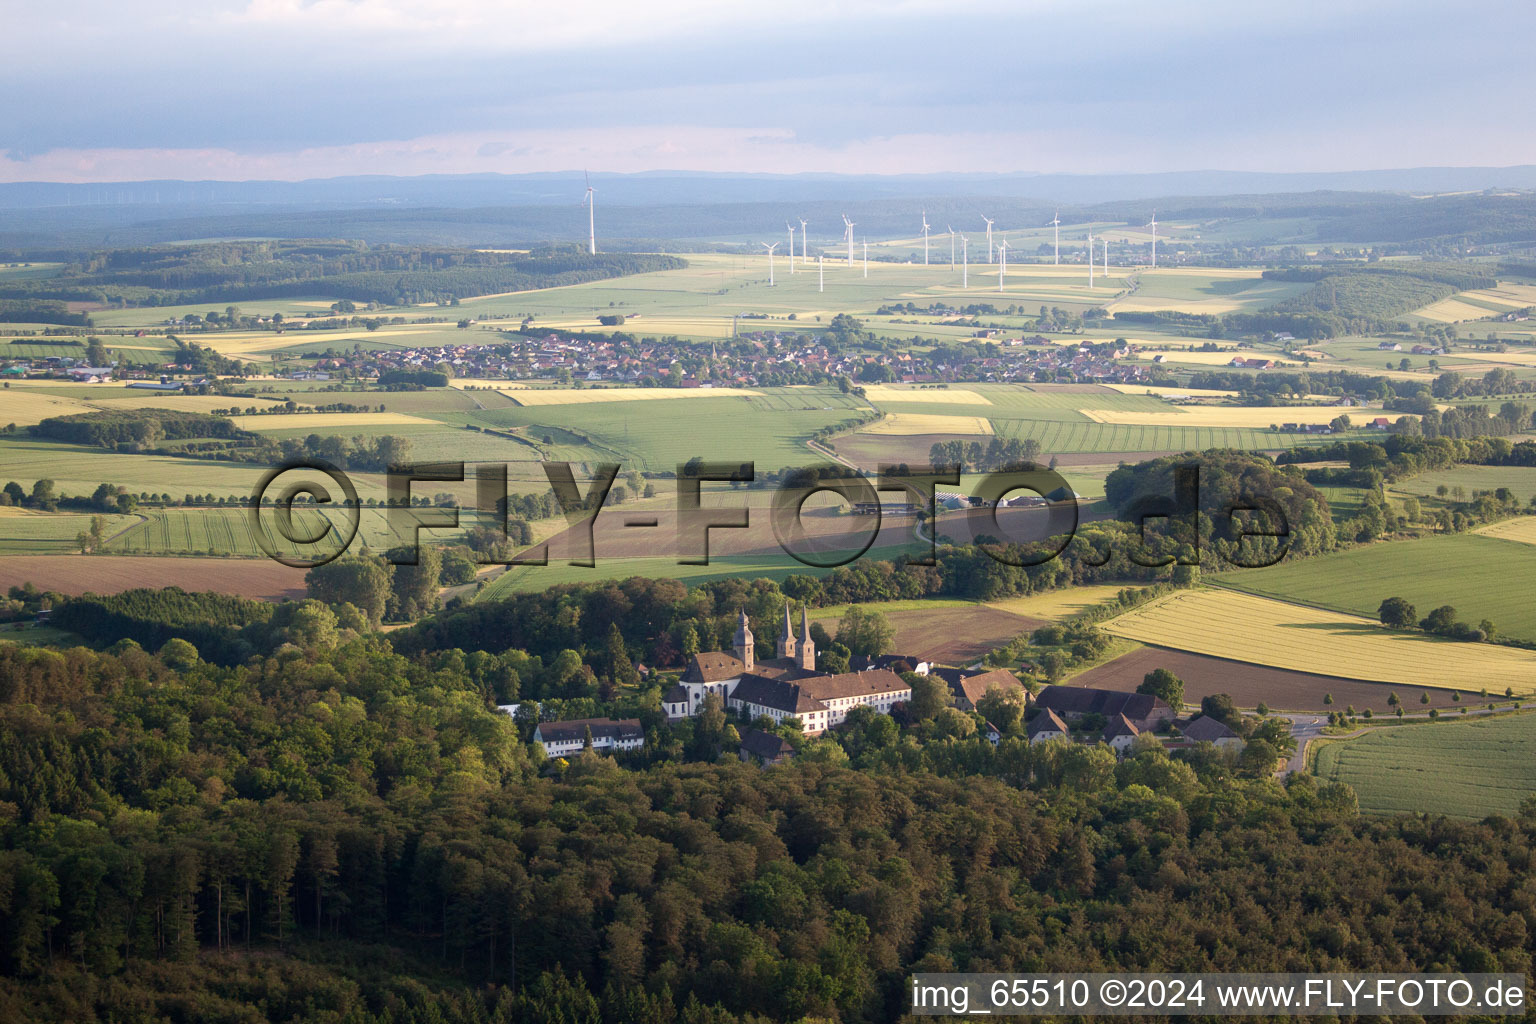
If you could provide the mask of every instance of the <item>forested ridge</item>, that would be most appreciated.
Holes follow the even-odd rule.
[[[379,246],[337,241],[235,241],[214,243],[167,245],[97,252],[67,265],[56,277],[12,281],[0,286],[0,298],[15,300],[62,300],[145,306],[295,297],[316,294],[390,305],[438,301],[508,291],[537,289],[686,266],[678,257],[624,253],[591,255],[576,246],[544,247],[520,254],[445,247]]]
[[[1215,754],[1178,761],[1148,749],[1119,764],[1102,748],[917,738],[880,715],[770,771],[726,760],[659,756],[627,765],[587,756],[554,773],[510,719],[490,709],[476,657],[445,651],[410,660],[365,636],[218,669],[176,644],[157,657],[128,644],[114,653],[36,651],[0,644],[0,900],[0,1016],[7,1020],[659,1021],[890,1020],[900,1017],[911,970],[1528,970],[1536,908],[1536,815],[1466,824],[1416,819],[1360,820],[1346,786],[1246,780]]]

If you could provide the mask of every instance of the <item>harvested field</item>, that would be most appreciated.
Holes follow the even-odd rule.
[[[1472,532],[1482,536],[1526,544],[1536,545],[1536,517],[1522,516],[1501,521],[1478,528]]]
[[[885,385],[868,385],[865,389],[865,398],[874,405],[891,404],[958,404],[991,406],[991,401],[982,394],[961,388],[908,388]]]
[[[1202,697],[1220,692],[1230,695],[1239,707],[1252,708],[1261,702],[1278,711],[1342,711],[1352,705],[1359,711],[1369,708],[1381,715],[1389,712],[1388,696],[1395,691],[1409,711],[1430,707],[1451,708],[1461,706],[1452,701],[1450,691],[1437,689],[1414,689],[1394,684],[1368,682],[1252,664],[1159,647],[1143,647],[1073,678],[1073,684],[1132,693],[1150,671],[1165,667],[1184,681],[1186,703],[1197,705]],[[1419,704],[1420,693],[1430,694],[1430,705]],[[1331,693],[1334,703],[1328,706],[1323,699]]]
[[[295,599],[305,597],[304,570],[288,567],[268,559],[233,559],[138,556],[10,555],[0,560],[0,590],[30,582],[39,588],[74,595],[90,592],[109,594],[142,587],[154,588],[179,587],[188,591],[212,591],[266,600]]]
[[[304,430],[324,428],[341,428],[388,425],[439,425],[437,421],[404,413],[372,412],[368,413],[323,413],[280,415],[241,415],[228,418],[242,429],[256,431],[289,430]]]
[[[745,389],[709,388],[683,389],[644,388],[595,388],[576,390],[572,389],[546,390],[527,389],[515,390],[510,396],[519,406],[535,406],[564,405],[699,398],[740,398],[762,396],[763,392]]]
[[[867,434],[909,436],[936,434],[956,434],[965,435],[973,438],[977,435],[991,435],[994,431],[991,423],[987,418],[949,415],[909,413],[890,413],[878,421],[861,427],[859,432]]]
[[[1311,424],[1327,424],[1341,415],[1350,415],[1355,422],[1381,415],[1382,409],[1362,407],[1342,408],[1334,406],[1294,406],[1248,407],[1192,405],[1172,408],[1162,411],[1082,409],[1083,415],[1099,423],[1162,426],[1217,427],[1261,429],[1284,423]]]
[[[1500,694],[1508,687],[1518,696],[1536,692],[1536,654],[1508,647],[1447,640],[1425,634],[1387,630],[1372,619],[1296,605],[1232,591],[1203,589],[1182,591],[1160,598],[1111,620],[1103,626],[1106,632],[1148,644],[1305,672],[1336,673],[1368,682],[1387,682],[1405,686],[1450,688],[1477,694],[1481,688]]]
[[[1235,391],[1129,384],[1107,384],[1103,386],[1123,394],[1134,395],[1150,395],[1162,398],[1176,398],[1180,397],[1197,398],[1224,398],[1237,397],[1240,393]]]
[[[94,407],[79,399],[15,389],[8,389],[0,394],[0,426],[13,423],[19,426],[35,425],[46,418],[94,411]]]
[[[884,614],[896,631],[891,652],[948,665],[965,666],[1018,636],[1046,624],[1046,620],[1016,614],[985,605],[955,607],[903,608],[888,611],[877,603],[864,606]],[[814,617],[830,632],[835,633],[837,623],[847,607],[822,608]]]
[[[1124,589],[1140,589],[1137,585],[1100,584],[1088,586],[1065,588],[1027,596],[992,602],[989,607],[1011,613],[1046,620],[1061,619],[1113,599]]]

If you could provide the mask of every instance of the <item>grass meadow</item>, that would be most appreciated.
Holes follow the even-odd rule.
[[[1233,569],[1219,577],[1220,584],[1244,592],[1374,617],[1383,599],[1400,596],[1415,606],[1421,617],[1442,604],[1455,607],[1458,617],[1474,625],[1488,618],[1506,635],[1536,642],[1536,606],[1530,599],[1530,581],[1536,573],[1536,545],[1471,534],[1372,544],[1332,554],[1259,569]]]

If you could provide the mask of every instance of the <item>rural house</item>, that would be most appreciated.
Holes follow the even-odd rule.
[[[640,749],[644,744],[644,733],[638,719],[615,720],[606,718],[593,718],[541,723],[534,730],[534,741],[541,743],[548,757],[560,757],[578,753],[584,749],[589,734],[594,751]]]

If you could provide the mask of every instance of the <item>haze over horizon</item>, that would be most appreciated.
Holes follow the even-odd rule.
[[[1508,1],[1452,8],[1426,1],[1349,0],[1257,8],[1179,0],[1154,6],[1107,0],[1037,0],[1022,7],[993,0],[814,3],[798,0],[763,10],[675,0],[641,9],[609,0],[546,8],[471,0],[213,0],[190,15],[168,0],[125,6],[66,0],[46,7],[6,3],[15,37],[56,43],[22,48],[0,72],[9,101],[0,112],[0,181],[296,180],[363,174],[529,173],[573,170],[879,174],[961,173],[1076,174],[1223,171],[1299,172],[1536,164],[1536,138],[1517,130],[1522,103],[1513,89],[1536,8]]]

